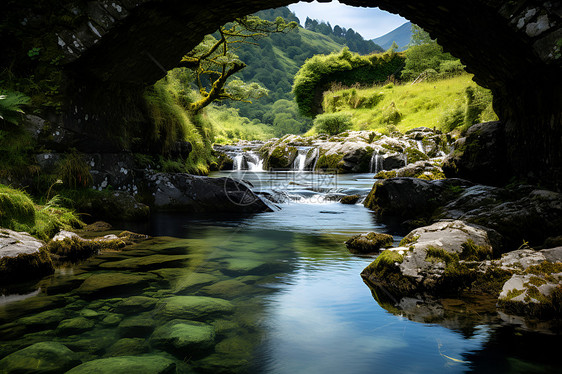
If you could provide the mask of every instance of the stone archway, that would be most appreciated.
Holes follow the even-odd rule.
[[[75,0],[58,10],[59,17],[49,16],[48,6],[30,0],[4,2],[3,22],[10,19],[16,29],[17,42],[7,37],[0,38],[0,42],[20,54],[26,51],[25,41],[31,38],[41,38],[53,41],[64,56],[62,67],[67,78],[66,105],[62,115],[66,125],[90,128],[93,133],[100,126],[118,126],[125,116],[136,117],[134,107],[140,92],[176,65],[183,53],[198,44],[202,37],[234,17],[273,7],[288,5],[295,0],[236,0],[232,1],[202,0]],[[476,82],[494,90],[495,108],[505,125],[508,148],[508,166],[517,176],[562,189],[562,62],[559,43],[562,38],[562,4],[558,1],[517,0],[508,2],[497,0],[470,0],[459,2],[444,0],[340,0],[348,5],[380,8],[400,14],[423,27],[449,51],[461,59],[475,75]],[[51,1],[53,7],[59,4],[56,0]]]

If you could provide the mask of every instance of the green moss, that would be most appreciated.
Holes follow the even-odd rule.
[[[387,179],[394,178],[397,176],[397,172],[395,170],[385,171],[384,170],[379,172],[373,177],[376,179]]]
[[[483,246],[477,246],[472,239],[468,239],[467,241],[461,245],[462,251],[459,257],[463,260],[472,261],[482,261],[491,259],[492,255],[492,252],[490,248]]]
[[[532,274],[545,277],[546,281],[552,279],[551,274],[556,273],[562,273],[562,263],[558,262],[554,263],[547,261],[540,263],[542,264],[531,266],[525,270],[525,274]]]
[[[537,287],[539,287],[547,283],[545,279],[536,276],[532,276],[529,280],[529,283]]]
[[[411,235],[413,236],[408,235],[401,240],[399,244],[400,247],[406,247],[413,243],[417,242],[420,236],[418,235]]]
[[[65,157],[57,163],[56,176],[61,179],[64,185],[68,188],[76,189],[77,188],[86,188],[91,187],[93,180],[90,171],[90,167],[85,161],[82,155],[74,151],[65,156]]]
[[[317,162],[316,165],[316,170],[340,170],[341,168],[339,164],[343,159],[344,155],[339,154],[335,154],[327,155],[324,154],[319,157]]]
[[[124,247],[127,244],[121,239],[108,240],[100,241],[94,240],[88,241],[75,237],[57,241],[50,241],[45,247],[49,252],[57,257],[61,261],[68,261],[73,262],[87,258],[105,249],[118,250]]]
[[[360,199],[360,195],[354,194],[356,195],[350,195],[342,197],[342,198],[340,201],[340,203],[345,204],[356,204],[359,199]]]
[[[396,263],[403,263],[404,257],[398,251],[388,250],[384,250],[367,268],[371,273],[375,273],[379,276],[383,276],[385,274],[390,272],[392,273],[396,272]]]
[[[509,290],[506,297],[509,301],[510,300],[519,296],[525,292],[525,290],[513,289],[511,290]]]
[[[419,175],[415,176],[416,177],[423,180],[429,180],[427,181],[436,180],[446,179],[446,178],[445,174],[441,171],[433,171],[428,174],[424,173],[423,173]]]
[[[424,161],[429,160],[429,157],[425,154],[417,149],[416,149],[412,147],[409,147],[405,149],[405,155],[406,153],[408,163],[414,163],[420,161]]]
[[[459,256],[455,253],[450,253],[443,249],[430,246],[426,250],[426,256],[425,261],[434,263],[439,262],[445,262],[447,265],[459,261]]]
[[[28,194],[23,191],[0,185],[0,226],[17,231],[23,231],[43,240],[47,240],[62,229],[77,228],[84,225],[74,212],[74,211],[61,205],[61,201],[56,197],[52,199],[45,205],[36,205]]]

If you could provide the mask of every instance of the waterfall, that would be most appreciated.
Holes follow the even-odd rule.
[[[248,169],[250,171],[256,172],[261,171],[263,171],[263,162],[264,162],[259,156],[259,155],[252,151],[250,151],[246,153],[246,154]]]
[[[422,140],[417,140],[416,142],[418,150],[423,153],[425,154],[425,148],[424,148]]]
[[[293,163],[292,170],[304,171],[306,167],[307,158],[307,155],[311,148],[309,147],[302,147],[298,149],[298,153]]]
[[[370,162],[369,168],[369,172],[372,173],[377,174],[382,168],[381,166],[382,160],[380,156],[376,150],[375,150],[372,155]]]
[[[243,153],[236,153],[236,154],[233,158],[233,170],[238,171],[242,170],[244,157]]]

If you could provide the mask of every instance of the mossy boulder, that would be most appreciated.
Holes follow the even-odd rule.
[[[391,235],[372,232],[368,232],[370,233],[356,235],[345,242],[346,245],[350,252],[355,253],[361,254],[372,253],[379,251],[380,249],[392,246],[393,242],[393,236]]]
[[[0,228],[0,284],[6,284],[21,281],[26,281],[45,276],[54,272],[54,266],[48,251],[43,248],[44,243],[28,234]]]
[[[138,374],[170,374],[175,373],[176,365],[173,361],[160,355],[145,355],[141,356],[123,356],[99,359],[87,362],[71,369],[67,374],[129,374],[133,373]]]
[[[163,325],[158,327],[150,337],[150,345],[155,348],[161,349],[175,354],[179,354],[183,357],[188,352],[193,357],[200,356],[214,347],[215,339],[215,332],[213,326],[200,322],[181,320],[173,320]]]
[[[153,255],[142,256],[116,261],[111,261],[100,264],[100,268],[104,269],[127,270],[144,271],[162,268],[165,267],[177,267],[184,266],[190,257],[186,255],[175,255],[155,254]]]
[[[149,316],[142,316],[135,316],[123,319],[118,326],[118,332],[121,337],[145,337],[151,333],[154,329],[156,325],[155,320]]]
[[[106,350],[105,357],[112,357],[134,355],[141,355],[149,352],[149,347],[145,339],[141,338],[123,338],[116,342]]]
[[[157,278],[155,275],[147,273],[141,274],[133,274],[113,272],[109,273],[102,273],[94,274],[87,278],[77,290],[78,293],[85,296],[90,297],[106,296],[110,294],[123,293],[141,289],[145,287],[149,282],[154,280]]]
[[[217,276],[210,274],[196,272],[192,272],[179,277],[173,282],[174,286],[173,288],[175,293],[179,294],[192,292],[204,286],[218,281],[219,278]]]
[[[282,143],[281,144],[271,149],[268,153],[264,164],[265,168],[270,169],[285,169],[290,168],[294,161],[298,153],[298,148]]]
[[[394,178],[376,182],[364,202],[364,206],[375,211],[381,219],[396,220],[400,223],[407,220],[424,218],[429,219],[434,213],[436,209],[460,194],[466,188],[472,185],[470,182],[458,179],[449,179],[433,181],[428,181],[415,178]]]
[[[376,260],[363,271],[362,275],[366,280],[375,285],[380,286],[397,295],[411,294],[417,292],[426,292],[436,294],[455,293],[476,281],[480,275],[473,264],[479,261],[491,260],[493,255],[493,249],[488,233],[485,229],[460,221],[438,222],[438,223],[417,229],[409,233],[403,240],[400,247],[384,250],[382,258]]]
[[[463,178],[478,183],[497,186],[507,184],[512,172],[509,167],[506,136],[504,123],[498,122],[488,122],[474,125],[468,129],[466,137],[459,139],[454,145],[454,151],[444,160],[443,167],[445,175],[449,178]]]
[[[349,205],[353,205],[357,203],[360,200],[361,196],[356,194],[352,195],[348,195],[341,198],[340,203]]]
[[[73,335],[81,333],[90,330],[94,327],[94,321],[90,319],[83,317],[74,317],[76,318],[66,319],[61,321],[57,327],[56,330],[57,335]]]
[[[225,299],[200,296],[173,296],[162,300],[157,304],[155,312],[157,316],[168,320],[177,319],[181,319],[204,320],[211,317],[232,314],[234,311],[234,305]]]
[[[145,311],[154,307],[158,300],[154,298],[143,296],[137,296],[139,295],[126,298],[121,301],[114,306],[113,311],[117,313],[129,314],[134,313]]]
[[[0,372],[5,373],[22,373],[55,374],[65,372],[70,369],[81,363],[78,355],[61,343],[53,342],[39,342],[11,354],[0,360]]]

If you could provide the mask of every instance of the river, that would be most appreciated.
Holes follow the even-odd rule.
[[[273,197],[279,210],[247,216],[207,214],[203,215],[155,214],[149,225],[134,228],[155,237],[123,252],[106,252],[78,265],[58,270],[55,275],[12,292],[21,294],[0,299],[0,358],[38,341],[56,341],[64,344],[86,361],[115,356],[161,356],[176,361],[178,372],[305,373],[462,373],[466,372],[521,373],[550,373],[562,371],[557,354],[562,338],[546,331],[530,331],[486,311],[480,315],[467,309],[462,301],[449,300],[445,316],[425,305],[419,305],[420,315],[379,304],[359,274],[375,257],[351,255],[343,242],[352,235],[369,231],[396,233],[378,222],[373,213],[359,204],[345,205],[337,202],[337,197],[346,194],[366,195],[372,186],[373,174],[326,175],[292,171],[279,173],[236,171],[216,173],[212,176],[240,177],[250,182],[256,191]],[[162,312],[175,313],[166,303],[176,296],[195,296],[226,299],[233,307],[224,313],[213,311],[193,317],[214,329],[212,347],[204,341],[205,348],[173,349],[173,343],[159,341],[153,337],[172,317]],[[92,277],[110,273],[114,280],[124,276],[122,284],[94,282]]]

